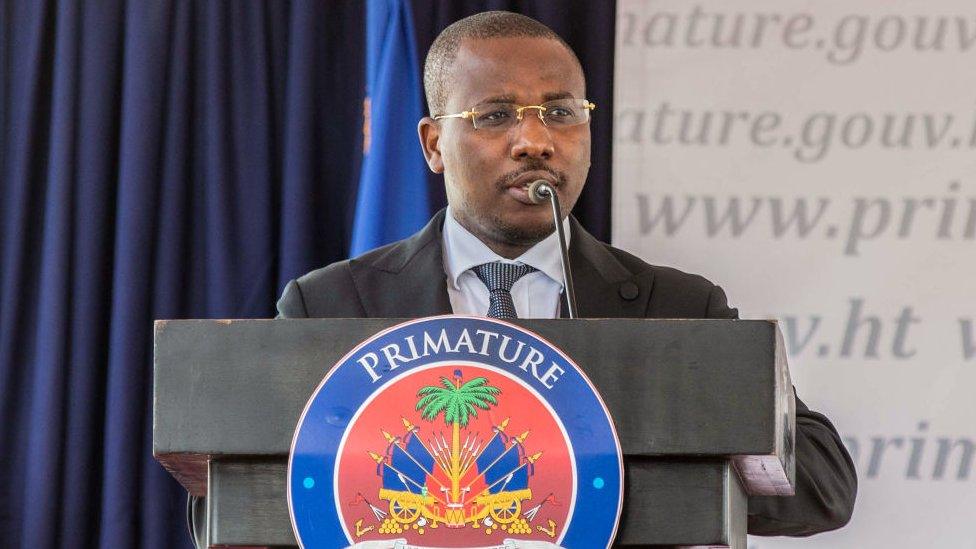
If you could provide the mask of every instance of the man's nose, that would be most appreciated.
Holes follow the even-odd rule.
[[[512,158],[516,160],[529,158],[550,159],[554,153],[554,143],[549,129],[535,112],[526,112],[522,121],[514,128],[515,134],[511,151]]]

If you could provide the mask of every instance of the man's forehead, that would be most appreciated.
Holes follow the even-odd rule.
[[[484,39],[466,39],[461,44],[453,67],[448,96],[463,101],[506,101],[510,102],[543,101],[568,97],[583,98],[585,84],[582,72],[576,60],[564,44],[550,38],[518,37]]]

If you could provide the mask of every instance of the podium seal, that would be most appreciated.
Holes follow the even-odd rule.
[[[623,486],[622,452],[608,410],[584,373],[562,352],[536,334],[506,322],[484,318],[448,316],[415,320],[389,328],[358,345],[330,370],[307,403],[294,434],[288,468],[288,504],[296,540],[305,548],[550,548],[609,547],[613,540],[622,508]]]

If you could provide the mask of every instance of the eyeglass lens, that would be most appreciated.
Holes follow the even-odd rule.
[[[575,99],[561,99],[544,103],[538,107],[533,106],[522,110],[521,117],[534,116],[541,116],[545,124],[552,127],[564,127],[582,124],[589,120],[589,109],[585,107],[586,101]],[[472,118],[476,129],[493,129],[504,130],[513,127],[519,120],[518,106],[508,103],[490,103],[477,106],[473,110],[478,113]]]

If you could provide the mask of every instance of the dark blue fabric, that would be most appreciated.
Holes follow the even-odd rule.
[[[391,464],[405,477],[417,484],[407,483],[407,489],[412,492],[417,493],[421,493],[423,489],[417,487],[426,487],[427,481],[427,476],[425,470],[419,466],[415,459],[402,448],[398,446],[394,446],[391,453]]]
[[[495,494],[505,490],[516,490],[528,488],[528,478],[526,467],[519,468],[521,463],[519,452],[511,446],[506,447],[504,443],[498,438],[494,438],[489,444],[476,461],[478,471],[483,475],[483,480],[489,489],[489,493]],[[511,479],[506,479],[508,475],[512,475]]]
[[[435,460],[421,440],[418,434],[414,433],[407,436],[407,439],[405,451],[419,464],[423,467],[424,471],[434,473]]]
[[[426,224],[432,214],[429,201],[427,166],[419,145],[417,123],[425,113],[410,0],[367,0],[367,7],[367,73],[366,90],[369,98],[368,137],[361,172],[350,250],[350,256],[357,256],[374,248],[408,237]]]
[[[356,2],[244,2],[124,1],[64,2],[28,0],[0,3],[0,182],[0,547],[174,548],[191,545],[183,523],[185,492],[151,457],[151,337],[154,318],[269,317],[284,282],[317,266],[345,257],[361,151],[363,86],[362,7]]]
[[[0,3],[0,548],[177,548],[191,545],[183,523],[185,492],[151,457],[152,320],[158,318],[268,317],[286,280],[347,255],[362,151],[362,103],[364,95],[364,9],[360,2],[125,0],[74,1],[8,0]],[[584,61],[595,102],[593,171],[577,212],[597,235],[609,237],[609,137],[614,5],[600,2],[460,2],[413,0],[419,57],[440,30],[456,18],[490,6],[523,9],[565,35]],[[432,207],[444,204],[440,179],[432,178]]]

